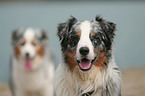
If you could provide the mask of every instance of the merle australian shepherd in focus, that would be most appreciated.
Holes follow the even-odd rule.
[[[84,22],[79,21],[74,17],[72,17],[67,21],[58,25],[58,33],[57,33],[60,40],[62,52],[62,60],[57,69],[56,72],[55,81],[56,79],[55,85],[56,95],[59,96],[121,96],[120,89],[120,72],[117,67],[113,56],[112,53],[113,37],[114,39],[116,29],[116,25],[113,23],[105,20],[99,16],[96,16],[95,20],[91,21],[82,21]]]
[[[28,28],[29,29],[18,29],[12,32],[12,47],[11,66],[11,74],[10,83],[13,95],[14,96],[53,96],[53,85],[54,67],[54,63],[52,59],[52,54],[50,49],[50,45],[48,43],[48,38],[47,34],[44,30]]]

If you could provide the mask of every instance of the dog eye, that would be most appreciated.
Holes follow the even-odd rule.
[[[69,38],[69,43],[70,47],[75,47],[77,44],[79,40],[79,37],[77,36],[71,36],[70,40]]]
[[[31,42],[32,45],[35,46],[37,45],[36,42]]]
[[[25,42],[23,42],[22,41],[21,46],[24,46],[25,44]]]
[[[95,47],[96,46],[101,44],[101,41],[99,37],[94,37],[93,42]]]
[[[23,46],[24,46],[26,42],[24,41],[22,41],[20,45]]]

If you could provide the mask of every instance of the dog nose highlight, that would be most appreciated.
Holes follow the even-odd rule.
[[[89,52],[89,48],[87,47],[81,47],[80,50],[79,50],[81,55],[87,55]]]

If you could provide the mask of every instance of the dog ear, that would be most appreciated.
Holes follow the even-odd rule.
[[[105,42],[104,42],[107,49],[108,50],[110,50],[112,47],[112,42],[115,35],[116,28],[116,24],[112,23],[114,22],[107,21],[100,17],[101,16],[96,16],[96,19],[95,19],[99,24],[101,28],[101,30],[105,35],[106,39],[105,37]]]
[[[116,24],[112,23],[114,22],[109,22],[108,20],[107,24],[108,23],[106,26],[107,29],[110,34],[112,34],[112,37],[116,36],[115,35],[116,28]]]
[[[48,34],[45,30],[41,30],[41,38],[39,39],[43,40],[47,40],[48,38]]]
[[[74,25],[77,21],[77,19],[75,17],[71,16],[70,19],[67,19],[69,20],[63,23],[58,24],[57,30],[57,34],[60,40],[64,37],[63,36],[69,32],[73,24]]]
[[[14,31],[13,29],[11,36],[11,40],[13,45],[17,42],[19,38],[19,34],[17,33],[19,33],[19,29],[15,29]]]
[[[102,27],[102,31],[104,31],[108,36],[109,34],[109,37],[113,39],[115,35],[116,28],[116,24],[112,23],[114,22],[107,21],[100,17],[101,16],[96,16],[96,19],[94,19],[98,22],[99,22],[101,29]]]
[[[16,40],[18,38],[17,34],[18,30],[17,29],[13,31],[12,32],[11,39],[14,40]]]
[[[39,38],[42,44],[45,46],[48,44],[48,33],[44,30],[39,30],[40,34],[40,37]]]
[[[22,29],[17,29],[13,30],[11,36],[11,40],[13,45],[17,43],[17,41],[21,38],[24,31],[23,27]]]
[[[60,23],[57,28],[57,34],[59,38],[60,42],[61,40],[61,45],[63,48],[64,49],[68,48],[67,47],[67,42],[69,38],[68,39],[69,32],[70,32],[72,27],[77,21],[77,19],[75,17],[71,16],[69,20],[63,23]]]

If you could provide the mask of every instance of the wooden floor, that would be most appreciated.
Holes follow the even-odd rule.
[[[123,77],[122,84],[122,96],[145,96],[145,68],[141,68],[139,69],[135,69],[127,70],[122,72],[122,79]],[[0,83],[0,96],[11,96],[11,93],[7,84],[4,84]]]

